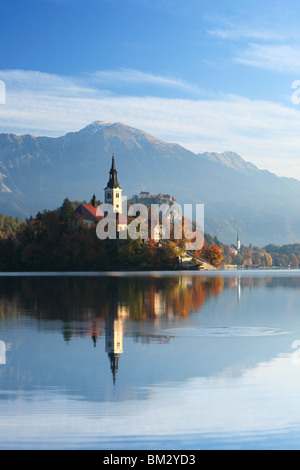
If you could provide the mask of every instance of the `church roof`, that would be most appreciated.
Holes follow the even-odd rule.
[[[74,213],[76,213],[83,217],[84,220],[95,220],[100,217],[104,217],[104,215],[99,206],[95,207],[93,205],[85,204],[80,204],[82,205],[78,206]]]

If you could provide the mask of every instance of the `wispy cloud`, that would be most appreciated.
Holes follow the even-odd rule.
[[[89,78],[94,80],[94,82],[103,85],[109,84],[110,86],[114,83],[119,84],[148,84],[161,87],[173,88],[195,94],[201,94],[206,93],[195,84],[186,82],[179,78],[173,78],[175,77],[156,75],[151,73],[147,73],[133,69],[127,68],[122,68],[124,69],[114,70],[98,71],[90,75]]]
[[[224,18],[211,18],[210,21],[215,24],[208,29],[209,35],[228,44],[232,60],[236,64],[240,64],[265,70],[269,70],[278,73],[299,73],[300,69],[300,37],[298,25],[295,25],[295,19],[292,15],[293,9],[291,3],[289,7],[280,3],[281,16],[276,15],[273,19],[273,10],[269,7],[262,11],[261,16],[249,14],[249,18],[234,18],[236,20]]]
[[[15,93],[29,91],[37,94],[44,93],[50,95],[59,96],[61,95],[65,97],[88,95],[95,93],[95,89],[90,87],[85,79],[81,77],[73,77],[54,74],[44,73],[37,71],[11,70],[0,70],[0,79],[7,83],[6,84],[11,92],[10,96],[13,96]]]
[[[25,71],[0,71],[0,78],[6,82],[7,94],[6,105],[0,105],[0,132],[29,133],[40,135],[58,136],[70,131],[76,131],[97,120],[119,122],[142,129],[157,137],[170,142],[176,142],[195,152],[233,150],[261,168],[266,168],[281,175],[291,175],[300,178],[299,162],[300,142],[297,138],[300,126],[300,108],[280,105],[272,102],[246,99],[240,96],[228,95],[212,99],[195,97],[183,99],[131,95],[125,96],[104,92],[81,77],[75,78]]]
[[[252,26],[242,25],[241,24],[237,25],[230,24],[225,27],[220,27],[214,28],[208,31],[210,35],[214,36],[221,39],[226,40],[239,41],[244,39],[248,40],[275,41],[283,41],[289,37],[286,33],[278,32],[278,30],[274,30],[261,27],[260,28],[256,28]]]
[[[267,70],[271,70],[277,72],[300,73],[300,48],[293,47],[288,45],[272,45],[250,44],[248,48],[241,52],[233,59],[238,63]]]

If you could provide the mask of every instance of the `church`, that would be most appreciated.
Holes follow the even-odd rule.
[[[117,176],[117,170],[116,170],[114,154],[112,156],[112,163],[111,168],[109,174],[109,180],[105,189],[105,204],[111,204],[116,214],[117,227],[117,231],[126,230],[128,222],[127,218],[123,214],[122,188],[120,187]]]
[[[105,189],[105,203],[113,206],[115,211],[122,214],[122,190],[119,184],[117,176],[117,170],[116,170],[114,154],[113,153],[112,159],[112,163],[111,168],[109,174],[109,180]]]
[[[97,199],[96,201],[96,196],[94,195],[90,203],[91,204],[82,204],[77,207],[75,211],[75,214],[79,215],[80,217],[81,222],[85,227],[90,228],[96,221],[99,217],[104,217],[104,215],[98,206]]]
[[[126,214],[128,209],[123,207],[122,189],[119,184],[115,162],[115,158],[113,153],[112,158],[111,168],[109,172],[109,179],[104,191],[104,204],[110,204],[113,208],[116,216],[117,232],[128,229],[128,219],[123,213],[123,209],[125,209]],[[95,194],[89,204],[81,204],[74,212],[80,216],[80,223],[88,228],[92,227],[95,223],[105,217],[105,215],[98,205]],[[162,223],[158,220],[154,223],[152,235],[149,237],[158,242],[160,240],[165,237],[166,230]]]
[[[123,230],[127,228],[127,218],[122,214],[123,210],[122,201],[122,189],[118,183],[117,172],[115,164],[115,159],[113,153],[111,168],[109,174],[109,180],[105,189],[104,190],[104,200],[105,204],[111,204],[113,207],[116,214],[117,222],[117,231]],[[85,227],[89,228],[99,220],[105,216],[98,205],[95,193],[90,203],[91,204],[82,204],[76,208],[75,213],[79,215],[81,219],[81,222]]]

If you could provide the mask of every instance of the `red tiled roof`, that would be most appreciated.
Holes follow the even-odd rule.
[[[96,216],[97,218],[102,217],[104,217],[104,213],[103,212],[100,208],[100,206],[97,206],[96,212]]]
[[[82,216],[84,220],[94,220],[99,217],[103,217],[104,215],[100,208],[97,205],[96,209],[94,206],[86,204],[81,204],[83,205],[78,206],[74,213],[76,213]]]
[[[76,208],[75,213],[79,214],[84,220],[96,220],[97,218],[104,217],[104,215],[102,211],[98,205],[96,209],[93,205],[82,204]],[[127,225],[128,221],[127,217],[122,214],[116,213],[116,220],[118,224],[123,225]]]

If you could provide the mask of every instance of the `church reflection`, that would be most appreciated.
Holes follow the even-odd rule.
[[[0,365],[5,365],[6,363],[6,346],[4,342],[0,340]]]
[[[119,367],[125,350],[124,339],[127,335],[136,342],[147,344],[155,343],[163,344],[175,340],[170,336],[161,334],[161,331],[194,314],[199,313],[207,302],[218,297],[225,290],[236,290],[236,300],[237,306],[241,301],[241,295],[244,288],[252,288],[262,284],[272,287],[277,281],[271,278],[248,278],[236,276],[177,275],[167,276],[158,273],[154,275],[125,276],[119,275],[107,276],[33,277],[0,278],[0,324],[18,318],[30,318],[36,321],[37,328],[54,331],[61,331],[66,344],[76,337],[89,338],[95,347],[102,346],[107,355],[114,384],[116,383]],[[0,360],[4,361],[5,354],[0,342]],[[290,279],[286,286],[291,287],[293,284]],[[295,282],[295,289],[300,286]]]
[[[106,312],[104,319],[104,330],[96,326],[96,321],[90,333],[95,347],[100,334],[105,334],[105,352],[107,353],[112,374],[113,384],[116,385],[121,355],[125,352],[123,343],[125,324],[131,320],[148,321],[154,326],[159,326],[161,321],[172,321],[176,316],[185,317],[191,313],[200,309],[205,301],[206,297],[218,295],[223,289],[223,278],[215,278],[208,280],[207,285],[201,278],[196,279],[182,276],[170,280],[167,286],[160,282],[159,278],[143,284],[143,289],[136,289],[136,285],[133,293],[129,288],[126,297],[122,288],[115,291],[113,299],[110,304],[110,310]],[[141,331],[126,331],[134,341],[144,344],[163,344],[170,343],[175,337],[161,334],[157,331],[152,333]]]
[[[127,314],[126,310],[125,308],[119,310],[117,318],[110,316],[105,322],[105,350],[108,355],[110,362],[110,366],[112,373],[114,386],[116,383],[116,379],[119,363],[120,356],[123,352],[123,314],[126,318]]]
[[[129,309],[123,306],[118,306],[116,314],[108,316],[105,320],[105,351],[108,355],[114,385],[116,385],[117,373],[118,373],[120,356],[123,354],[124,350],[123,344],[124,332],[124,324],[130,317]],[[133,337],[134,341],[144,344],[163,344],[168,343],[173,339],[172,337],[159,334],[131,333],[130,336]],[[94,342],[94,337],[92,337],[92,338]]]
[[[113,382],[115,386],[117,373],[119,365],[119,360],[120,356],[123,352],[123,325],[122,320],[114,320],[109,327],[105,330],[106,334],[105,337],[106,347],[105,349],[108,354],[110,361],[110,365],[113,376]]]
[[[119,363],[120,357],[123,353],[124,322],[130,317],[130,313],[123,306],[118,309],[118,317],[110,316],[105,321],[105,351],[108,355],[113,379],[113,384],[116,385],[117,374],[119,367]],[[173,340],[173,336],[167,336],[160,334],[130,333],[130,335],[136,343],[139,342],[143,344],[166,344]]]

